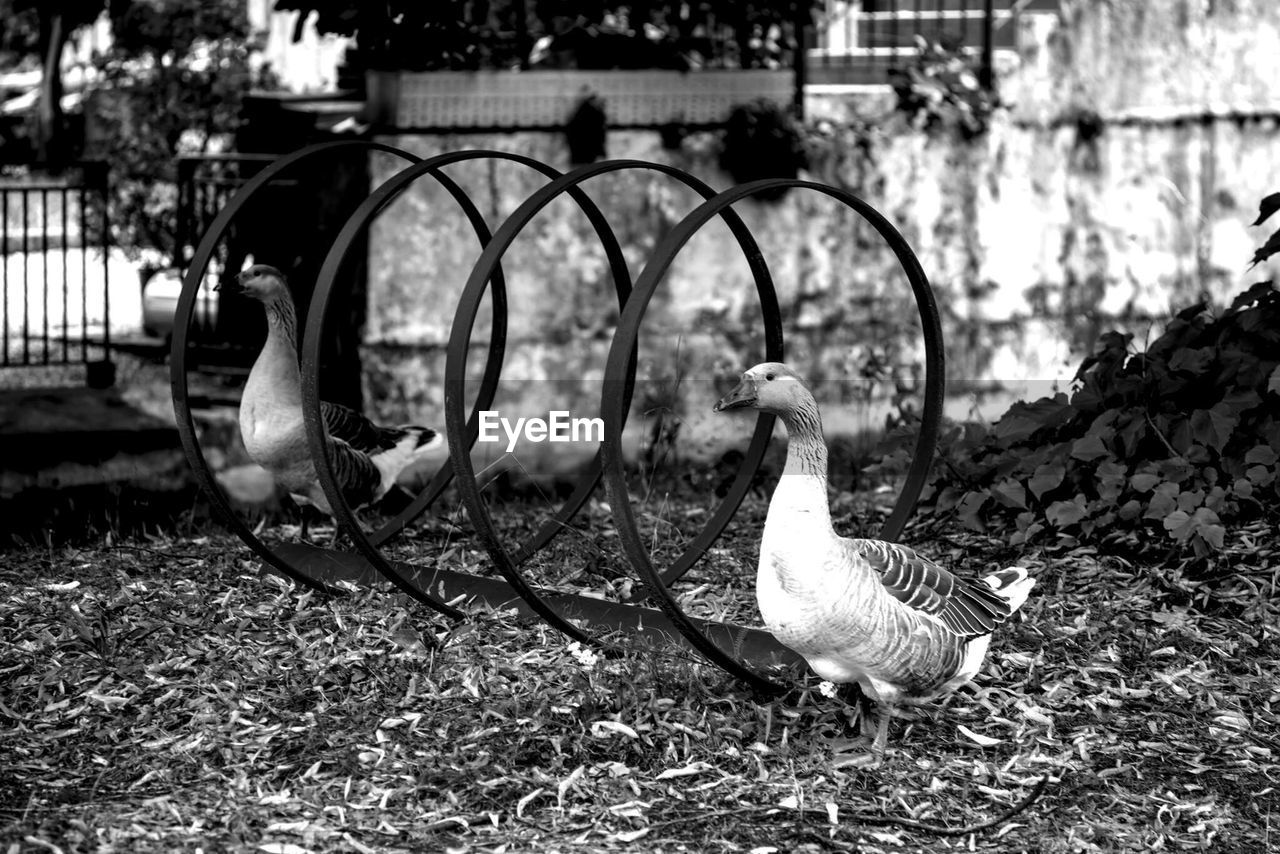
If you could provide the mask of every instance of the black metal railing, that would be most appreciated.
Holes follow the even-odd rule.
[[[225,288],[215,292],[214,287],[237,275],[249,262],[271,264],[284,272],[300,310],[305,310],[322,252],[316,250],[332,241],[350,209],[367,194],[367,159],[347,156],[316,167],[317,171],[277,176],[266,182],[221,235],[205,265],[187,334],[192,346],[192,361],[207,370],[236,374],[246,372],[261,348],[267,330],[261,306]],[[257,178],[279,155],[233,152],[182,158],[178,161],[178,215],[173,266],[185,275],[198,245],[243,186]],[[348,314],[350,321],[326,354],[327,399],[358,406],[360,382],[358,351],[363,312],[362,265],[353,265],[348,271],[355,298]]]
[[[178,190],[178,214],[174,266],[180,269],[185,269],[198,242],[227,201],[237,190],[269,163],[276,159],[275,155],[251,153],[227,153],[180,157],[177,162]],[[232,233],[220,248],[219,269],[226,270],[227,253],[235,249],[237,242],[236,235]]]
[[[823,84],[888,84],[891,75],[919,56],[919,40],[940,44],[974,56],[981,84],[989,89],[993,82],[993,57],[996,50],[1016,48],[1016,16],[1025,12],[1049,12],[1057,9],[1058,0],[826,0],[824,9],[817,16],[807,65],[809,82]]]
[[[181,157],[177,162],[178,190],[177,231],[172,266],[184,273],[197,244],[232,195],[271,161],[275,159],[274,155],[251,153],[227,153]],[[192,328],[195,338],[204,347],[236,346],[235,335],[228,335],[227,330],[237,326],[234,319],[225,317],[228,307],[213,289],[240,270],[252,250],[244,233],[232,228],[216,250],[209,274],[203,283],[193,316]],[[221,316],[222,332],[218,331]]]
[[[110,228],[107,215],[107,170],[105,162],[82,162],[54,168],[39,164],[7,164],[0,166],[0,330],[0,369],[85,364],[90,386],[112,384],[109,267]]]

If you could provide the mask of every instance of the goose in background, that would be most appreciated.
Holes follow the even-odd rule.
[[[1035,582],[1022,567],[1009,567],[977,581],[965,580],[907,547],[883,541],[840,537],[832,527],[827,490],[827,450],[816,400],[799,376],[783,363],[763,363],[745,371],[739,384],[713,407],[718,412],[747,408],[772,413],[781,419],[789,436],[785,469],[771,498],[762,537],[757,574],[757,600],[764,623],[780,642],[799,653],[820,677],[834,683],[856,683],[879,708],[871,761],[878,762],[884,753],[889,719],[897,705],[922,703],[947,694],[972,679],[981,669],[993,631],[1021,608]]]
[[[284,275],[275,267],[258,263],[242,271],[226,288],[230,292],[256,300],[264,306],[268,328],[266,342],[251,369],[240,403],[239,421],[242,438],[249,457],[273,476],[301,506],[311,505],[332,517],[332,510],[320,484],[308,447],[302,408],[301,382],[297,349],[297,319],[294,303]],[[406,467],[444,443],[438,431],[418,425],[379,426],[351,408],[328,402],[320,403],[333,468],[345,500],[354,510],[370,505],[386,495]],[[307,532],[305,515],[299,535],[305,539]]]

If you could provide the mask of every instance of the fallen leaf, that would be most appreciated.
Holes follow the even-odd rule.
[[[557,789],[557,807],[563,808],[565,795],[568,791],[576,782],[582,778],[585,772],[586,765],[579,765],[567,778],[559,783]]]
[[[962,734],[975,743],[984,747],[989,747],[1003,742],[1003,739],[987,736],[976,732],[961,724],[956,727]]]
[[[546,791],[544,787],[539,787],[521,798],[517,802],[515,813],[518,820],[522,818],[524,809],[534,800]]]
[[[650,832],[650,828],[646,827],[632,831],[622,832],[614,834],[613,839],[626,843],[632,842],[645,836]]]
[[[681,768],[666,769],[658,774],[656,779],[661,780],[696,775],[714,768],[710,763],[699,761]]]
[[[593,737],[602,738],[612,734],[620,734],[635,739],[639,737],[637,732],[628,725],[615,721],[608,720],[594,721],[590,727],[590,732]]]

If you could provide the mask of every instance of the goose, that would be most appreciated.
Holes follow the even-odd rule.
[[[301,382],[297,350],[297,321],[294,303],[284,275],[276,268],[262,263],[245,269],[226,285],[227,292],[255,299],[264,305],[268,327],[267,338],[251,369],[240,403],[239,424],[248,457],[271,473],[301,506],[312,506],[332,517],[333,511],[320,484],[307,442],[302,406]],[[320,403],[333,468],[346,502],[355,510],[384,498],[406,466],[444,443],[437,430],[417,425],[379,426],[352,408],[329,402]],[[307,523],[304,515],[299,537],[307,537]]]
[[[868,764],[878,764],[886,748],[889,718],[900,704],[919,704],[944,696],[972,679],[980,670],[994,629],[1006,621],[1022,606],[1035,582],[1022,567],[1009,567],[975,582],[958,577],[930,559],[906,547],[884,541],[841,537],[833,528],[827,494],[827,450],[816,400],[797,373],[781,362],[757,364],[744,373],[739,384],[713,406],[716,412],[751,409],[772,413],[782,419],[789,441],[784,471],[770,501],[761,541],[757,577],[757,602],[764,623],[780,642],[799,653],[818,676],[831,683],[857,683],[865,696],[877,704],[877,727]]]

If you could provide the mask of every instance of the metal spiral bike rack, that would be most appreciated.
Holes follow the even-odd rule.
[[[671,565],[658,569],[642,540],[628,493],[621,441],[634,387],[639,331],[646,309],[679,251],[707,221],[720,216],[740,246],[754,279],[765,328],[766,360],[783,361],[782,315],[764,256],[732,204],[763,191],[788,188],[823,193],[855,211],[875,228],[894,253],[913,290],[925,339],[925,378],[921,428],[905,484],[879,536],[897,540],[914,509],[932,459],[943,403],[943,348],[938,310],[921,265],[901,234],[870,205],[842,189],[799,179],[763,179],[719,192],[676,167],[635,160],[604,161],[564,174],[530,157],[494,151],[461,151],[423,159],[382,142],[352,140],[318,144],[282,157],[253,177],[231,198],[204,235],[187,270],[176,310],[171,356],[172,393],[181,440],[198,481],[218,515],[266,564],[299,584],[330,594],[342,593],[323,577],[384,578],[416,601],[449,618],[465,616],[446,600],[461,594],[501,606],[515,601],[572,639],[600,644],[600,636],[569,621],[573,618],[596,627],[626,628],[665,640],[682,638],[711,662],[765,694],[788,690],[764,673],[764,665],[799,660],[764,631],[690,618],[669,588],[694,566],[732,520],[762,463],[774,425],[774,416],[761,414],[739,471],[711,519]],[[267,184],[308,161],[355,149],[384,152],[405,159],[407,166],[375,189],[347,220],[321,266],[304,327],[301,358],[303,410],[309,446],[321,484],[339,524],[358,554],[336,552],[300,543],[266,544],[236,514],[216,481],[199,443],[188,397],[186,354],[195,299],[217,246],[242,208]],[[327,450],[318,389],[320,351],[327,313],[341,272],[372,221],[415,181],[427,175],[458,203],[482,249],[459,298],[446,354],[444,408],[449,458],[413,502],[371,535],[366,535],[341,494]],[[612,277],[621,315],[609,350],[600,405],[606,433],[600,450],[556,513],[517,549],[504,544],[483,499],[470,454],[478,434],[478,413],[492,405],[505,356],[507,305],[501,258],[524,227],[548,204],[566,193],[582,211],[600,240]],[[587,501],[603,478],[623,550],[655,609],[534,588],[519,567],[556,537]],[[705,199],[658,243],[634,286],[615,233],[580,185],[594,176],[625,170],[652,170],[684,184]],[[390,561],[378,550],[420,516],[453,480],[482,545],[505,581]],[[440,170],[452,163],[483,159],[509,161],[542,173],[549,182],[531,195],[493,233],[467,193]],[[472,331],[486,293],[493,311],[485,365],[469,416],[465,412],[466,366]]]

